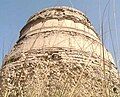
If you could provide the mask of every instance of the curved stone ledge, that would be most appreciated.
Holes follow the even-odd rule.
[[[20,32],[20,36],[22,36],[22,35],[27,29],[31,29],[30,28],[36,21],[43,22],[53,19],[58,19],[58,21],[65,20],[63,19],[74,21],[74,23],[82,23],[82,24],[87,26],[89,29],[94,30],[92,31],[96,33],[95,34],[99,37],[95,31],[88,18],[83,14],[79,12],[75,11],[71,9],[71,10],[69,8],[63,7],[56,7],[54,8],[49,8],[46,10],[44,10],[36,14],[29,19],[27,23]],[[60,11],[63,10],[65,11]],[[76,14],[74,13],[76,12]],[[71,12],[71,15],[70,13]],[[63,14],[64,13],[66,14]],[[59,14],[61,15],[58,15]]]

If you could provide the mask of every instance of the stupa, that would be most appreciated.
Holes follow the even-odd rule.
[[[2,66],[0,78],[0,97],[120,97],[120,84],[118,78],[118,73],[116,68],[115,63],[111,55],[102,43],[99,36],[96,32],[90,21],[85,14],[78,10],[73,8],[63,6],[61,7],[53,7],[44,9],[30,17],[26,24],[22,29],[18,40],[10,52],[5,58]]]

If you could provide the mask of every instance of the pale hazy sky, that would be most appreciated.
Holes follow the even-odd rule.
[[[99,17],[103,15],[103,11],[108,0],[0,0],[0,64],[2,64],[2,60],[5,54],[6,54],[10,51],[12,47],[15,43],[19,36],[19,32],[25,24],[27,20],[30,16],[44,8],[54,6],[70,6],[78,9],[84,12],[88,17],[94,26],[98,34],[99,32],[101,19]],[[118,38],[120,35],[120,0],[116,0],[111,0],[109,5],[106,10],[106,13],[104,19],[104,24],[105,42],[106,46],[111,53],[112,51],[112,53],[114,57],[113,49],[111,43],[110,35],[108,27],[108,17],[109,17],[111,24],[111,29],[116,55],[118,60],[120,56],[119,47],[120,49],[120,43],[118,42],[116,41],[120,41],[120,39]],[[116,27],[115,26],[115,21],[116,19]],[[115,13],[115,19],[114,17],[114,11]],[[118,34],[116,34],[116,30],[117,30]],[[114,2],[115,1],[115,8],[114,6]],[[114,28],[118,28],[116,29]]]

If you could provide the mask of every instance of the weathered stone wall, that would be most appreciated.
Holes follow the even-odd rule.
[[[29,19],[27,23],[23,28],[20,33],[20,37],[16,44],[11,51],[5,58],[0,75],[1,86],[0,97],[120,97],[120,84],[118,78],[118,73],[111,55],[102,45],[100,40],[88,18],[81,12],[77,10],[65,7],[57,7],[53,8],[46,9],[36,14]],[[105,53],[103,58],[103,48]]]

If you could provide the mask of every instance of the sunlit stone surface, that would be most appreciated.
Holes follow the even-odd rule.
[[[113,59],[111,55],[104,46],[103,47],[99,37],[95,31],[94,28],[85,14],[75,9],[66,7],[54,7],[52,8],[45,9],[37,13],[30,18],[27,23],[20,32],[20,35],[19,39],[9,54],[5,57],[3,66],[2,66],[0,78],[0,97],[120,97],[120,87],[117,70]],[[104,58],[103,55],[103,48],[104,50]]]

